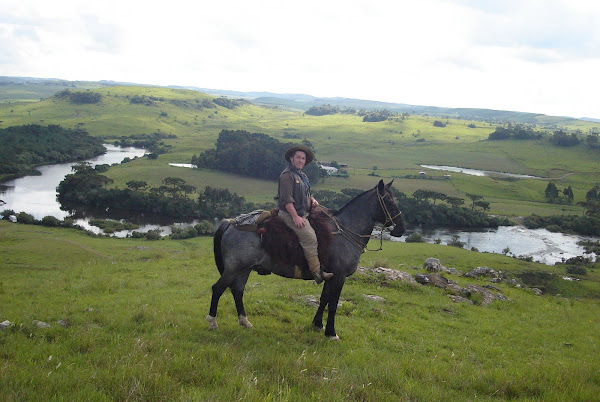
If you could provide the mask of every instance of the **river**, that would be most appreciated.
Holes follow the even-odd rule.
[[[72,173],[71,167],[76,163],[66,163],[39,167],[40,176],[28,176],[8,181],[0,185],[0,198],[7,203],[1,209],[9,209],[19,212],[29,213],[39,220],[46,216],[53,216],[61,220],[70,217],[75,218],[75,223],[95,233],[102,233],[99,228],[89,225],[89,220],[93,218],[112,219],[136,223],[141,226],[136,231],[145,232],[152,229],[161,229],[164,236],[170,234],[170,225],[186,227],[195,224],[197,221],[175,223],[171,220],[160,217],[135,215],[125,212],[84,209],[76,211],[75,215],[60,209],[60,205],[56,199],[56,188],[66,175]],[[457,234],[460,241],[465,242],[465,249],[477,248],[481,252],[501,253],[508,248],[508,255],[531,257],[536,261],[551,265],[564,259],[584,254],[584,249],[576,243],[581,240],[599,240],[594,238],[556,233],[552,233],[544,229],[531,230],[521,226],[507,226],[492,230],[469,232],[440,229],[431,231],[418,230],[427,242],[432,243],[438,239],[445,245]],[[125,158],[141,157],[144,153],[144,149],[132,148],[121,148],[106,144],[107,154],[88,160],[92,165],[120,163]],[[121,231],[113,234],[118,237],[125,237],[132,231]],[[169,164],[175,167],[193,167],[188,164]],[[405,237],[391,240],[404,241]]]

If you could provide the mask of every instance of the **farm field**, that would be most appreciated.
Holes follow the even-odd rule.
[[[566,207],[567,213],[582,213],[576,202],[584,200],[586,192],[600,181],[598,166],[600,152],[581,145],[569,148],[551,146],[547,139],[522,141],[515,140],[493,141],[486,140],[496,126],[490,123],[416,115],[400,116],[384,122],[365,123],[359,115],[310,116],[300,111],[246,104],[230,109],[219,106],[212,108],[203,107],[203,102],[210,102],[214,97],[194,91],[152,87],[123,86],[98,88],[90,91],[103,95],[99,104],[71,104],[66,100],[50,97],[38,102],[0,104],[0,128],[24,124],[59,124],[65,127],[86,129],[91,134],[112,141],[122,136],[153,133],[174,134],[178,138],[164,139],[165,144],[172,146],[171,151],[155,160],[142,159],[110,169],[107,175],[114,180],[114,185],[122,187],[129,180],[143,178],[152,186],[158,185],[165,177],[178,176],[200,189],[206,186],[226,187],[253,202],[264,203],[271,202],[277,183],[207,170],[190,170],[169,166],[169,163],[189,163],[192,157],[214,146],[219,133],[223,129],[265,133],[282,141],[299,142],[305,139],[313,144],[319,161],[335,161],[348,164],[349,178],[328,178],[317,184],[314,189],[340,190],[344,188],[370,189],[378,179],[368,175],[377,175],[386,179],[394,178],[395,187],[409,195],[418,189],[433,190],[464,198],[469,193],[482,195],[490,204],[490,213],[513,216],[535,213],[542,215],[554,214],[565,207],[545,203],[544,193],[548,180],[553,180],[560,189],[572,185],[575,204]],[[447,172],[423,169],[422,164],[443,165],[538,176],[545,180],[528,179],[508,180],[496,177],[477,177],[452,172],[450,180],[441,180]],[[580,130],[585,135],[599,124],[576,120],[566,120],[564,130]],[[134,97],[146,99],[147,103],[130,103]],[[446,127],[434,127],[434,120],[443,120]],[[544,116],[540,116],[540,128],[545,127]],[[419,172],[426,170],[427,178],[418,177]]]
[[[347,280],[338,312],[337,329],[342,341],[333,343],[309,327],[316,308],[305,301],[319,294],[320,287],[311,282],[251,274],[246,291],[246,308],[254,329],[240,328],[230,293],[224,294],[219,311],[219,330],[209,332],[205,317],[209,308],[211,286],[219,276],[212,257],[212,238],[155,241],[91,237],[80,231],[0,222],[0,320],[15,324],[0,331],[0,385],[4,400],[285,400],[468,400],[594,400],[600,390],[600,362],[592,357],[600,354],[598,308],[600,275],[593,269],[578,282],[562,280],[563,268],[522,261],[496,254],[479,253],[441,245],[385,242],[383,252],[364,254],[360,265],[368,267],[382,264],[414,274],[423,272],[423,263],[427,257],[438,257],[444,265],[466,272],[478,266],[487,266],[513,277],[523,272],[542,272],[555,278],[553,291],[541,296],[505,283],[494,284],[509,301],[495,301],[488,305],[454,303],[441,288],[397,283],[375,274],[357,273]],[[487,280],[444,274],[456,283],[486,285]],[[382,297],[379,301],[366,298],[366,294]]]

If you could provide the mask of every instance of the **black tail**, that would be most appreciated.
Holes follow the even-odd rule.
[[[213,245],[214,254],[215,262],[220,273],[222,275],[224,271],[224,267],[221,249],[221,240],[223,235],[230,225],[230,221],[223,221],[214,234]]]

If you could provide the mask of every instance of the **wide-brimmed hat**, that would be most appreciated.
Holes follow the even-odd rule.
[[[314,155],[313,151],[309,148],[305,146],[301,145],[297,145],[288,149],[285,154],[285,159],[289,162],[291,157],[294,155],[296,151],[300,151],[304,152],[306,156],[306,160],[305,165],[306,165],[310,164],[313,160],[314,159]]]

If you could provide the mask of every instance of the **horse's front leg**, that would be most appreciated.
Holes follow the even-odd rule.
[[[341,275],[337,275],[329,281],[329,288],[328,315],[327,322],[325,330],[325,336],[332,340],[339,340],[335,330],[335,317],[340,296],[343,286],[345,282],[345,278]]]
[[[247,319],[243,301],[244,292],[247,280],[251,271],[249,270],[234,280],[233,284],[230,287],[234,300],[236,308],[238,315],[238,321],[240,325],[246,328],[252,328],[253,326]]]
[[[322,320],[325,309],[329,300],[329,290],[330,286],[329,285],[330,281],[326,281],[323,287],[320,299],[320,303],[312,322],[312,325],[314,329],[319,331],[323,330],[323,325]]]

